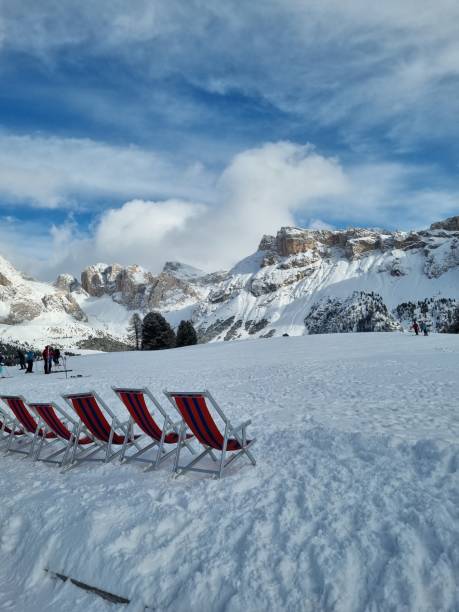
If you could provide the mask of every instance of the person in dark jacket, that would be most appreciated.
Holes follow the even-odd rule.
[[[416,336],[420,335],[419,334],[419,325],[415,319],[413,322],[412,328],[415,333]]]
[[[17,353],[17,357],[19,362],[20,368],[22,370],[26,369],[26,357],[24,352],[22,349],[18,349]]]
[[[54,348],[53,351],[53,359],[54,365],[58,366],[59,365],[60,355],[60,349],[58,348]]]
[[[42,354],[44,362],[44,373],[47,374],[51,373],[52,365],[53,351],[52,349],[48,344],[43,351]]]
[[[35,356],[34,351],[30,350],[26,353],[26,357],[27,369],[25,373],[32,373],[33,371],[33,365]]]

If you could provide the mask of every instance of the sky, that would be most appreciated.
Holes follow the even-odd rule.
[[[61,271],[78,275],[85,266],[95,262],[138,264],[158,273],[167,260],[178,260],[207,270],[226,269],[255,250],[263,234],[272,234],[286,224],[313,228],[376,227],[405,230],[425,228],[434,221],[459,213],[459,35],[459,3],[455,0],[387,0],[383,2],[320,0],[129,0],[0,0],[0,253],[26,272],[50,281]]]

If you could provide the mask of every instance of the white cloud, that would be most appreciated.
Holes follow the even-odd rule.
[[[347,179],[337,161],[319,156],[311,146],[302,146],[286,142],[267,144],[259,148],[246,151],[236,156],[222,174],[217,184],[217,200],[212,207],[186,202],[171,201],[159,202],[129,202],[120,208],[103,214],[95,234],[95,251],[106,259],[106,245],[113,245],[110,250],[111,256],[127,262],[138,261],[155,270],[160,269],[166,259],[178,259],[205,269],[227,267],[256,249],[261,236],[265,233],[276,232],[280,226],[295,224],[295,212],[306,209],[317,198],[345,193],[349,187]]]
[[[230,266],[255,250],[263,233],[275,233],[282,225],[297,225],[299,219],[304,226],[324,228],[350,222],[356,225],[370,225],[390,228],[411,229],[426,227],[433,221],[458,212],[459,193],[440,189],[423,189],[422,182],[428,172],[436,173],[434,168],[408,167],[391,163],[369,163],[345,167],[336,159],[322,156],[310,145],[305,146],[287,142],[277,142],[237,154],[217,181],[215,201],[212,206],[181,199],[160,201],[130,200],[120,207],[107,210],[101,214],[90,235],[80,236],[72,217],[64,225],[52,228],[48,259],[32,262],[27,269],[48,277],[67,270],[78,275],[83,266],[99,261],[116,262],[127,264],[138,263],[155,272],[159,271],[166,260],[179,260],[209,270]]]
[[[25,202],[38,207],[80,208],[82,196],[88,195],[87,201],[110,196],[129,197],[134,193],[142,197],[172,195],[183,197],[207,198],[212,189],[212,179],[203,166],[196,163],[188,166],[170,160],[165,156],[133,146],[115,146],[88,139],[64,138],[36,136],[23,136],[0,133],[0,194],[17,201],[23,206]]]
[[[248,253],[255,248],[262,234],[275,232],[282,226],[295,224],[295,214],[310,208],[317,199],[344,194],[349,188],[349,183],[339,163],[334,158],[326,158],[315,152],[311,145],[303,146],[288,142],[277,142],[264,145],[238,154],[224,171],[217,185],[221,201],[221,205],[209,221],[210,235],[217,237],[216,246],[225,238],[220,250],[222,262],[234,262],[241,253]]]
[[[162,265],[163,249],[174,252],[174,241],[183,239],[182,234],[195,218],[203,215],[206,210],[205,206],[188,202],[172,200],[157,202],[135,200],[128,202],[118,209],[110,209],[103,214],[95,232],[94,245],[96,251],[104,260],[108,257],[113,260],[121,257],[125,261],[148,261],[150,266],[157,268]]]

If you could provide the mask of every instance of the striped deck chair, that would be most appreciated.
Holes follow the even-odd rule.
[[[234,428],[209,391],[197,392],[179,392],[163,391],[169,400],[182,416],[181,435],[174,468],[175,474],[180,475],[187,471],[193,471],[213,474],[216,478],[221,478],[224,469],[241,456],[246,455],[253,465],[257,464],[250,450],[256,439],[247,440],[246,430],[251,421],[249,420]],[[184,435],[188,426],[205,450],[187,465],[183,466],[179,465],[181,449],[183,445]],[[214,470],[193,467],[203,459],[206,455],[210,455],[214,461],[219,461],[218,468]],[[222,434],[210,411],[210,406],[220,418],[224,426],[224,433]],[[215,451],[219,451],[221,456],[218,460]],[[230,458],[226,459],[228,453],[232,454]]]
[[[122,402],[130,414],[129,428],[131,432],[135,424],[153,441],[135,453],[126,458],[126,461],[140,461],[150,464],[146,469],[156,469],[164,461],[177,452],[180,430],[180,423],[174,423],[170,417],[148,388],[121,388],[111,387]],[[157,424],[146,403],[146,396],[152,402],[157,412],[161,415],[163,422],[162,428]],[[157,450],[153,459],[141,457],[145,452],[157,446]],[[189,433],[184,442],[191,453],[195,452],[187,441],[194,436]],[[166,453],[164,444],[175,446]],[[122,460],[125,454],[122,453]]]
[[[56,458],[61,452],[60,450],[45,457],[41,457],[41,453],[43,449],[43,438],[41,438],[37,445],[37,449],[34,456],[34,460],[40,460],[52,463],[56,463],[63,467],[66,465],[75,445],[77,449],[76,453],[81,453],[85,452],[87,457],[91,452],[95,453],[101,450],[102,446],[97,444],[93,437],[88,435],[81,437],[78,433],[78,422],[70,417],[63,409],[53,402],[28,402],[28,405],[38,417],[39,421],[39,427],[45,427],[63,441],[65,445],[63,450],[64,454],[62,458]]]
[[[0,398],[8,407],[14,415],[20,428],[24,434],[24,438],[19,439],[14,435],[10,435],[6,451],[9,452],[15,452],[33,456],[38,439],[42,439],[48,448],[60,442],[55,433],[47,431],[39,426],[33,415],[29,411],[24,398],[20,396],[1,395]]]
[[[0,407],[0,446],[9,441],[10,436],[24,436],[22,429],[18,428],[18,424],[16,419],[4,411]]]
[[[122,423],[118,419],[95,391],[82,393],[62,395],[67,404],[76,412],[80,420],[78,428],[78,437],[82,432],[93,437],[95,441],[104,445],[105,454],[103,458],[92,456],[77,456],[76,451],[78,446],[74,445],[70,462],[69,468],[81,461],[101,461],[108,462],[126,452],[126,446],[135,446],[138,450],[142,450],[137,441],[138,436],[134,436],[129,429],[129,421]],[[122,447],[115,451],[112,446]],[[111,419],[110,424],[105,414]]]

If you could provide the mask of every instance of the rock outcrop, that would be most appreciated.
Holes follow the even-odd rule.
[[[430,226],[430,230],[436,230],[441,229],[449,231],[459,231],[459,216],[454,216],[442,221],[434,223]]]
[[[87,267],[81,274],[81,287],[90,295],[95,297],[110,296],[117,302],[132,310],[139,310],[146,312],[159,309],[163,310],[172,309],[183,304],[197,301],[199,296],[192,283],[200,284],[202,272],[190,266],[186,266],[177,262],[167,262],[162,272],[156,276],[137,265],[133,265],[124,267],[118,264],[108,265],[101,263]]]
[[[68,292],[74,292],[78,291],[82,288],[80,283],[75,277],[70,274],[65,273],[59,275],[53,285],[58,289]]]

